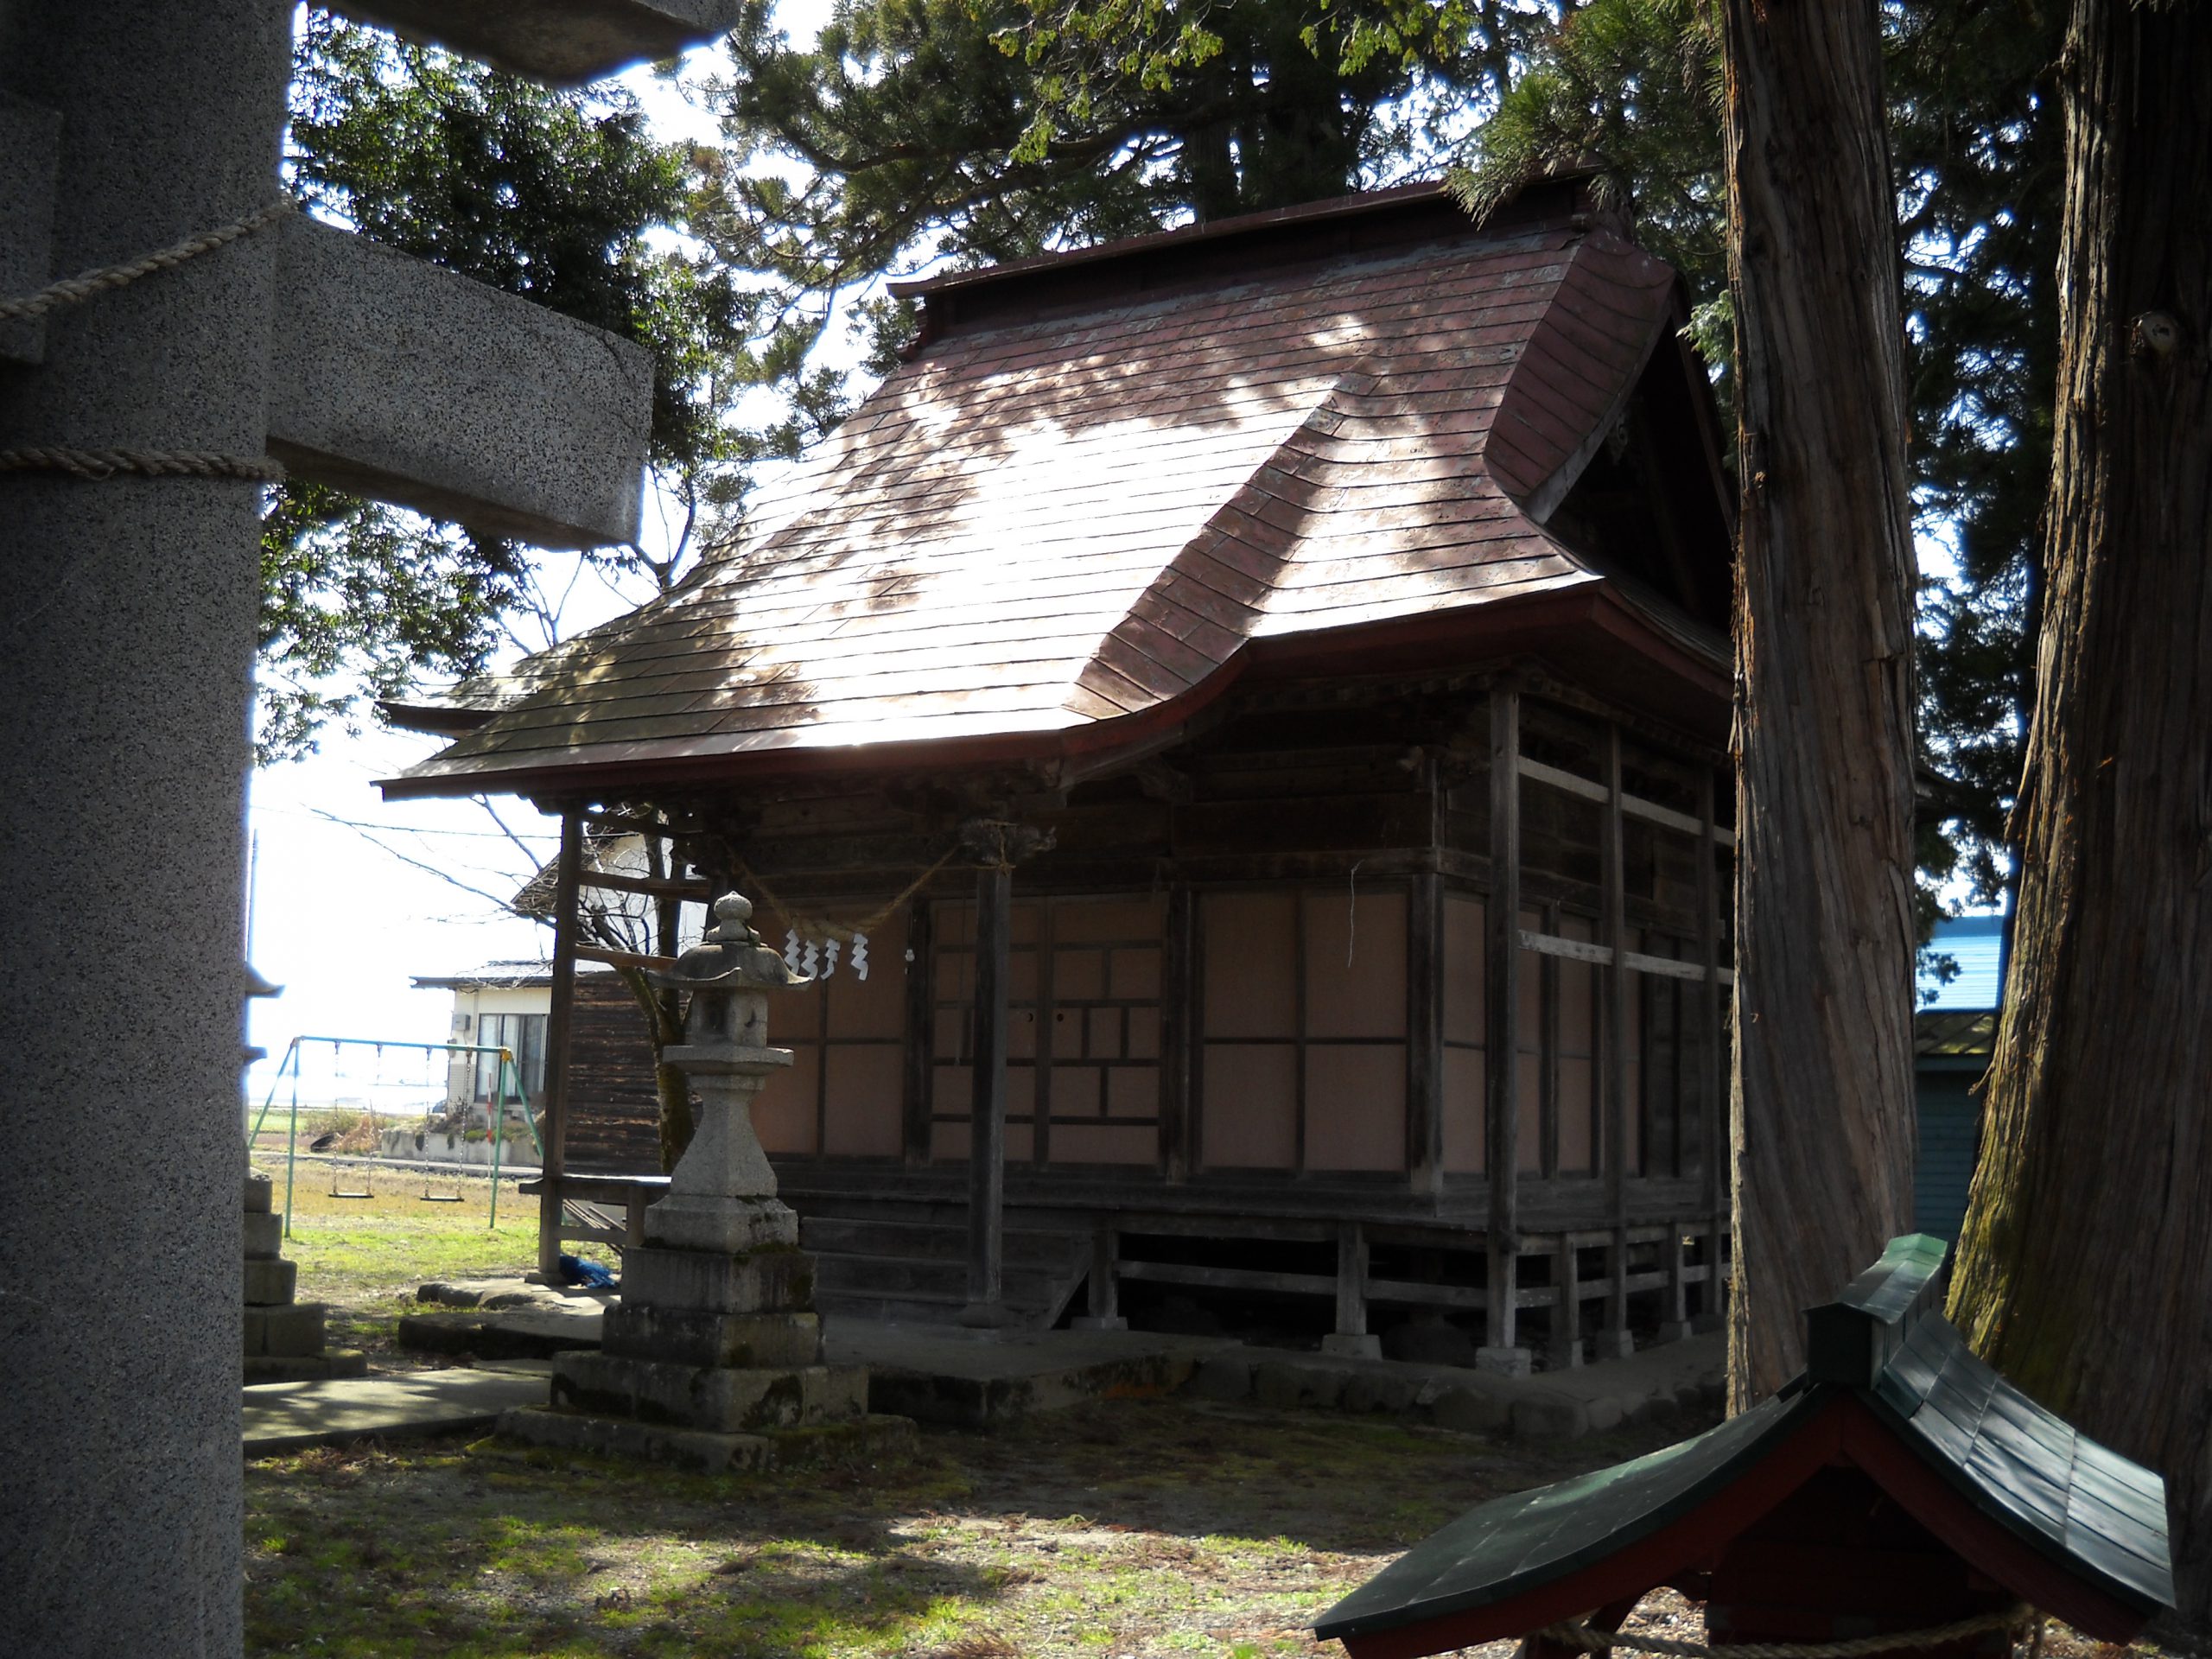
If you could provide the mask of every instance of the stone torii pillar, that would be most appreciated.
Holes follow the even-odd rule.
[[[41,1655],[237,1655],[242,1643],[238,1124],[244,783],[259,581],[257,489],[274,466],[550,545],[594,543],[633,535],[651,380],[645,354],[620,340],[289,214],[81,303],[0,321],[0,801],[10,895],[0,924],[0,1346],[10,1389],[0,1432],[0,1580],[10,1585],[9,1645]],[[122,264],[252,219],[274,204],[292,36],[290,0],[6,0],[0,3],[0,302],[37,294],[60,277]],[[735,8],[726,0],[363,1],[346,7],[550,79],[578,80],[715,33]]]

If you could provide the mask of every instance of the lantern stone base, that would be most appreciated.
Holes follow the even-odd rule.
[[[867,1368],[823,1364],[820,1321],[812,1306],[814,1262],[809,1255],[781,1241],[742,1251],[641,1246],[625,1255],[622,1302],[603,1317],[601,1349],[556,1354],[550,1406],[509,1412],[501,1421],[501,1433],[532,1444],[629,1455],[716,1471],[777,1467],[829,1459],[875,1458],[899,1452],[913,1433],[907,1420],[869,1415]]]

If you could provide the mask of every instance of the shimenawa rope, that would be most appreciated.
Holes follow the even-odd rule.
[[[2041,1622],[2031,1609],[2024,1605],[1922,1630],[1895,1632],[1836,1642],[1802,1643],[1752,1643],[1714,1645],[1624,1632],[1612,1633],[1596,1630],[1579,1621],[1552,1626],[1538,1633],[1541,1638],[1598,1656],[1616,1650],[1665,1656],[1669,1659],[1857,1659],[1915,1648],[1933,1647],[1997,1630],[2019,1631],[2032,1625],[2039,1644]]]
[[[263,482],[283,479],[283,467],[264,457],[239,457],[204,451],[114,448],[96,450],[55,445],[37,445],[0,450],[0,473],[56,472],[95,481],[123,474],[235,479]],[[0,321],[23,320],[118,289],[149,275],[179,265],[257,231],[294,211],[293,202],[281,199],[227,225],[132,260],[96,269],[53,283],[33,294],[0,302]]]
[[[0,473],[44,471],[62,472],[79,478],[97,480],[127,473],[149,476],[184,476],[276,481],[285,477],[284,467],[271,459],[239,457],[209,452],[115,448],[91,450],[60,446],[37,446],[0,450]]]
[[[290,200],[283,200],[266,206],[228,225],[132,260],[95,269],[54,283],[29,296],[0,301],[0,321],[30,318],[62,306],[78,303],[99,293],[120,288],[143,276],[176,266],[260,229],[295,210]]]
[[[915,878],[904,890],[870,914],[853,923],[840,923],[826,918],[802,915],[779,898],[763,880],[740,859],[736,867],[742,883],[757,892],[765,906],[780,915],[802,939],[820,943],[833,939],[851,944],[857,937],[872,933],[916,894],[939,871],[953,859],[959,849],[954,848]]]

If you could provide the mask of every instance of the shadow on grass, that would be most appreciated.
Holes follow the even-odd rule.
[[[1317,1414],[1271,1414],[1166,1401],[1111,1401],[1039,1418],[996,1436],[927,1432],[913,1460],[899,1466],[708,1478],[575,1454],[442,1444],[318,1452],[248,1468],[249,1652],[551,1654],[873,1655],[986,1652],[998,1628],[1058,1608],[1063,1624],[1092,1620],[1113,1573],[1143,1574],[1172,1606],[1178,1580],[1235,1588],[1243,1603],[1295,1625],[1395,1553],[1474,1503],[1653,1448],[1699,1425],[1656,1424],[1549,1450]]]

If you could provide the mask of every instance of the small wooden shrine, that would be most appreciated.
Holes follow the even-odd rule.
[[[1682,341],[1683,289],[1570,178],[1535,187],[1478,226],[1437,186],[1357,197],[912,284],[923,326],[908,360],[750,515],[748,539],[664,598],[492,680],[395,711],[453,744],[385,788],[391,796],[512,791],[566,820],[556,966],[608,955],[575,939],[575,891],[600,880],[691,904],[741,887],[810,983],[779,1025],[796,1063],[762,1093],[755,1122],[820,1262],[822,1306],[890,1316],[1052,1323],[1087,1285],[1089,1318],[1143,1317],[1168,1296],[1230,1295],[1318,1322],[1335,1346],[1371,1351],[1380,1325],[1424,1316],[1505,1370],[1619,1352],[1717,1315],[1727,1230],[1722,1077],[1728,949],[1729,511],[1705,375]],[[650,1139],[627,1161],[575,1162],[556,1051],[544,1203],[549,1249],[567,1196],[617,1198],[658,1168]],[[593,876],[579,851],[587,830],[670,836],[669,878]]]
[[[1900,1238],[1831,1305],[1808,1312],[1808,1370],[1777,1396],[1697,1438],[1606,1471],[1484,1503],[1417,1546],[1319,1620],[1317,1635],[1342,1641],[1353,1659],[1409,1659],[1503,1638],[1527,1637],[1530,1659],[1562,1659],[1587,1649],[1586,1632],[1615,1632],[1649,1591],[1669,1586],[1704,1605],[1707,1640],[1718,1646],[1906,1637],[1885,1652],[1990,1657],[2005,1655],[2030,1609],[2059,1618],[2089,1637],[2124,1644],[2173,1599],[2163,1480],[2078,1433],[1981,1363],[1937,1310],[1947,1247],[1917,1234]]]

